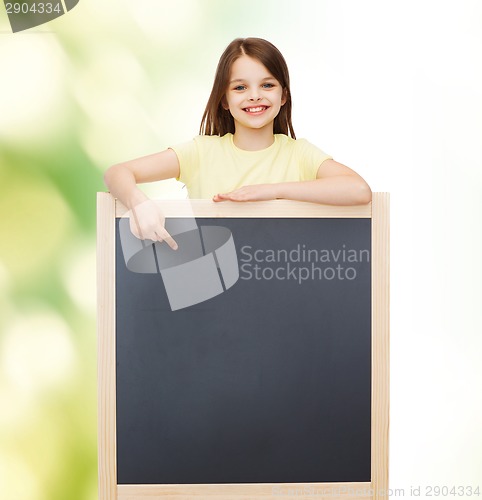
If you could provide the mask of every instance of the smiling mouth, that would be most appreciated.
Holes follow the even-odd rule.
[[[258,107],[243,108],[244,111],[250,113],[260,113],[268,109],[268,106],[256,106]]]

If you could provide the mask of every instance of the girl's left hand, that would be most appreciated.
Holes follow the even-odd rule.
[[[230,201],[263,201],[277,199],[276,193],[275,184],[258,184],[256,185],[252,185],[244,186],[228,193],[221,194],[217,194],[213,197],[213,201],[217,202],[229,200]]]

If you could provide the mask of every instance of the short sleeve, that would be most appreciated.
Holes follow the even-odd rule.
[[[297,140],[299,148],[300,180],[312,180],[316,179],[317,172],[322,162],[328,159],[332,159],[332,157],[320,149],[304,139]]]
[[[198,146],[194,138],[193,140],[170,147],[176,154],[180,165],[180,172],[179,177],[175,179],[185,184],[189,184],[189,180],[196,176],[199,166],[199,160]]]

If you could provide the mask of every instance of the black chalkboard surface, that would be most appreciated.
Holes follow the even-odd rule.
[[[218,296],[190,307],[175,311],[170,309],[160,274],[144,274],[128,271],[122,255],[117,220],[116,243],[116,376],[117,484],[172,484],[312,482],[371,482],[371,220],[367,218],[226,218],[220,219],[198,218],[198,225],[225,226],[232,232],[238,257],[240,275],[236,284]]]

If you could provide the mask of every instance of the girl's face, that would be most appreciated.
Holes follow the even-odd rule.
[[[223,103],[224,108],[229,110],[234,119],[236,133],[242,128],[255,129],[273,128],[274,119],[278,114],[282,105],[286,102],[285,94],[279,82],[273,77],[262,63],[256,59],[243,55],[232,64],[230,79]]]

